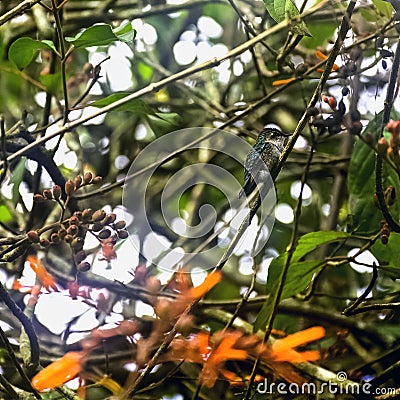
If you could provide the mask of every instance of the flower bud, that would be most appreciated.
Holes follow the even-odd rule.
[[[105,211],[101,209],[96,211],[95,211],[92,216],[92,220],[95,221],[99,221],[103,219],[106,215]]]
[[[73,182],[70,180],[68,180],[65,184],[65,191],[68,197],[73,195],[75,190],[75,186]]]
[[[73,236],[68,234],[64,237],[65,242],[70,243],[72,242],[73,238]]]
[[[77,175],[74,179],[74,183],[73,181],[75,188],[75,190],[79,188],[82,184],[82,177],[81,175]]]
[[[52,190],[54,198],[54,199],[58,199],[60,198],[62,193],[61,188],[59,185],[54,185],[56,186],[53,186]]]
[[[76,237],[72,240],[71,245],[74,251],[77,251],[75,252],[82,250],[82,249],[84,242],[83,238],[80,237]]]
[[[77,216],[74,215],[70,217],[69,222],[70,225],[79,225],[80,223],[80,222]]]
[[[78,227],[75,225],[71,225],[67,230],[67,234],[73,236],[75,236],[78,232]]]
[[[102,221],[104,225],[108,225],[114,222],[115,222],[115,221],[117,217],[115,213],[110,213],[108,214],[107,214],[103,221]]]
[[[111,231],[108,229],[104,229],[100,231],[98,235],[99,239],[106,239],[110,237],[111,235]]]
[[[129,235],[129,233],[125,230],[119,230],[117,233],[118,237],[121,239],[126,239]]]
[[[59,235],[56,233],[52,233],[50,237],[50,241],[55,244],[58,244],[60,241]]]
[[[52,190],[46,189],[43,191],[43,195],[46,199],[50,200],[53,199],[53,195],[51,191]]]
[[[50,243],[48,239],[43,238],[39,240],[41,241],[39,242],[41,246],[46,247],[50,245]]]
[[[377,153],[382,156],[385,156],[389,147],[389,145],[387,141],[384,137],[382,137],[378,140],[377,147]]]
[[[91,183],[93,178],[93,174],[90,172],[86,172],[84,175],[83,180],[84,184],[89,184]]]
[[[46,199],[46,198],[40,194],[34,194],[33,199],[33,201],[37,203],[41,203],[47,200]]]
[[[301,64],[298,64],[295,70],[297,75],[303,75],[306,71],[307,73],[307,66],[303,63],[299,63]]]
[[[82,211],[82,219],[85,220],[90,220],[93,214],[93,210],[91,208],[87,208]]]
[[[36,231],[29,231],[28,233],[27,231],[27,236],[30,242],[33,243],[38,243],[40,242],[40,238],[38,232]]]
[[[102,177],[100,176],[95,176],[92,181],[93,184],[98,184],[102,183]]]
[[[90,229],[94,232],[98,232],[102,230],[104,226],[102,222],[101,221],[97,221],[92,225],[92,229]]]
[[[120,229],[124,229],[126,226],[126,222],[123,220],[121,220],[117,222],[114,225],[114,229],[118,230]]]
[[[62,228],[58,231],[58,234],[61,240],[64,240],[67,234],[67,233],[66,229]]]

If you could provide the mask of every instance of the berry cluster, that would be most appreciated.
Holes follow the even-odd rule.
[[[341,132],[345,128],[352,134],[357,135],[362,131],[361,114],[356,110],[349,112],[351,113],[346,114],[346,107],[343,100],[350,92],[347,87],[342,87],[342,99],[338,102],[334,96],[328,96],[326,95],[322,96],[322,101],[330,107],[331,111],[330,115],[324,118],[318,109],[314,107],[308,110],[308,115],[313,117],[311,122],[317,129],[320,136],[327,131],[331,135]]]
[[[27,232],[27,237],[31,243],[37,243],[44,247],[58,244],[63,242],[68,244],[73,252],[78,269],[83,272],[89,270],[90,264],[84,261],[87,255],[83,248],[87,232],[91,233],[98,239],[103,249],[111,246],[111,251],[115,254],[113,247],[118,239],[125,239],[129,236],[126,227],[126,222],[122,220],[116,222],[117,216],[113,213],[106,213],[103,209],[93,210],[89,207],[81,211],[75,211],[70,217],[48,227]],[[78,175],[73,181],[69,180],[65,183],[64,189],[66,197],[62,201],[62,190],[60,186],[56,185],[51,189],[44,189],[43,195],[39,194],[34,195],[34,201],[41,202],[54,200],[65,210],[69,200],[78,189],[86,185],[102,183],[102,178],[99,176],[94,177],[90,172],[86,172],[83,177]],[[50,234],[45,237],[41,237],[45,231],[50,231]],[[110,256],[105,259],[112,259]]]

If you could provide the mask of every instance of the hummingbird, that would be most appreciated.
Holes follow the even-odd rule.
[[[251,194],[256,187],[258,183],[265,181],[265,178],[278,162],[284,147],[286,137],[291,135],[285,134],[277,128],[266,126],[260,133],[253,148],[246,158],[244,165],[244,184],[239,196],[240,197],[244,194],[247,196]]]

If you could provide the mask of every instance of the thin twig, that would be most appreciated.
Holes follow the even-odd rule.
[[[375,168],[375,187],[377,199],[383,216],[388,224],[391,230],[398,233],[400,232],[400,226],[393,218],[389,211],[384,197],[383,182],[383,156],[377,153]],[[391,112],[393,105],[395,89],[398,77],[400,64],[400,43],[398,43],[396,49],[389,81],[386,97],[384,103],[384,109],[381,128],[381,135],[382,135],[384,126],[386,126],[389,121]]]
[[[31,320],[26,316],[20,308],[13,300],[8,293],[4,287],[0,282],[0,298],[6,305],[12,313],[21,323],[29,339],[31,353],[30,362],[35,366],[39,365],[40,349],[37,336],[33,325]]]
[[[358,299],[355,301],[348,307],[342,312],[342,314],[347,316],[352,315],[354,314],[354,310],[364,301],[372,290],[375,284],[378,277],[378,271],[375,262],[373,264],[373,274],[370,282],[368,286]]]
[[[26,0],[20,3],[20,4],[1,16],[0,19],[0,26],[15,17],[22,14],[33,6],[41,1],[42,0]]]

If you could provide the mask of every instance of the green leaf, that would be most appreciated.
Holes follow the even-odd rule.
[[[26,158],[22,157],[14,169],[13,169],[10,181],[13,185],[12,190],[12,200],[14,205],[18,204],[19,196],[19,188],[22,181],[25,170]]]
[[[315,250],[319,246],[325,244],[344,240],[351,236],[350,234],[345,232],[329,231],[319,231],[317,232],[312,232],[304,235],[299,238],[298,244],[292,257],[292,262],[296,262],[309,253]]]
[[[78,48],[81,47],[102,46],[111,44],[115,41],[130,42],[134,39],[136,32],[132,27],[130,23],[128,23],[122,27],[116,28],[114,31],[111,26],[107,24],[100,24],[92,26],[86,29],[79,33],[74,37],[66,37],[65,40],[69,42]]]
[[[372,2],[379,13],[380,14],[386,18],[389,19],[392,17],[394,9],[391,3],[387,1],[381,0],[372,0]]]
[[[380,266],[388,267],[395,270],[391,272],[397,272],[397,274],[400,274],[400,267],[399,263],[400,257],[400,234],[391,232],[387,244],[383,244],[380,240],[376,241],[370,249],[371,253],[375,256],[378,261]]]
[[[13,217],[7,206],[3,204],[1,204],[0,207],[0,221],[2,221],[4,223],[8,223],[13,221]]]
[[[8,55],[10,60],[16,65],[19,70],[21,70],[31,63],[36,56],[39,49],[49,49],[56,50],[53,42],[46,40],[42,41],[38,41],[28,37],[23,37],[18,39],[12,43],[9,49]]]
[[[281,300],[289,298],[305,290],[309,284],[313,275],[321,266],[321,260],[315,260],[299,261],[306,255],[313,251],[319,246],[325,244],[344,240],[351,236],[349,233],[332,231],[319,231],[303,235],[299,240],[290,264],[281,296]],[[255,332],[259,329],[264,329],[267,322],[273,306],[273,299],[275,298],[278,288],[278,282],[280,282],[283,269],[287,259],[287,253],[283,253],[272,261],[268,270],[267,284],[266,289],[269,297],[258,314],[255,323]]]
[[[115,111],[128,111],[143,115],[154,114],[154,111],[145,103],[139,99],[133,99],[122,105],[121,105],[112,110]],[[108,105],[114,103],[114,102],[124,98],[131,93],[115,93],[108,96],[90,103],[90,105],[100,108]]]
[[[153,74],[153,68],[144,63],[139,61],[136,65],[137,70],[141,76],[144,81],[149,81],[151,78]]]
[[[300,13],[296,5],[290,0],[264,0],[267,10],[274,21],[278,23],[286,19],[287,18],[292,20],[289,28],[293,33],[304,36],[312,36],[305,22],[299,19]]]
[[[128,21],[128,23],[117,28],[116,27],[113,31],[117,36],[119,41],[121,41],[125,43],[131,43],[134,39],[136,35],[136,30],[133,29],[131,24]]]
[[[39,77],[39,81],[44,85],[49,93],[56,95],[60,90],[62,86],[62,82],[61,73],[55,73],[57,74],[52,74],[42,75]]]
[[[321,267],[321,260],[311,260],[309,261],[295,262],[290,264],[285,283],[280,300],[283,300],[291,297],[305,290],[309,284],[314,273]],[[278,283],[280,282],[283,268],[284,268],[287,258],[287,253],[284,253],[273,260],[270,265],[268,270],[267,287],[267,292],[269,297],[258,314],[254,325],[255,332],[260,329],[265,330],[265,327],[273,308],[273,302],[279,287]]]
[[[382,214],[373,201],[373,196],[375,192],[375,153],[370,147],[360,140],[356,140],[350,162],[347,182],[349,195],[349,206],[353,219],[354,224],[353,228],[358,232],[367,234],[375,232],[379,229],[379,223],[382,218]],[[383,170],[383,185],[384,189],[390,185],[394,186],[398,192],[400,189],[400,182],[397,173],[384,161]],[[364,131],[372,134],[375,143],[378,141],[380,129],[381,131],[383,113],[381,112],[372,119]],[[400,208],[399,203],[397,200],[394,205],[390,207],[390,211],[394,219],[398,220],[400,213]],[[398,119],[397,113],[392,112],[391,117],[394,119]]]
[[[159,137],[163,135],[173,131],[180,127],[182,123],[182,119],[178,114],[174,113],[155,113],[155,115],[148,115],[147,120],[151,128],[157,137]]]
[[[307,26],[312,36],[310,37],[304,37],[301,42],[303,46],[309,49],[315,50],[318,46],[325,47],[328,42],[333,36],[337,28],[337,24],[326,21],[322,23],[314,22],[310,22]]]
[[[157,113],[140,99],[133,99],[124,104],[119,106],[111,111],[127,111],[135,113],[145,117],[149,125],[157,137],[159,137],[176,129],[182,125],[182,119],[177,113]],[[129,93],[116,93],[96,101],[90,104],[91,106],[100,107],[106,106],[129,95]]]

